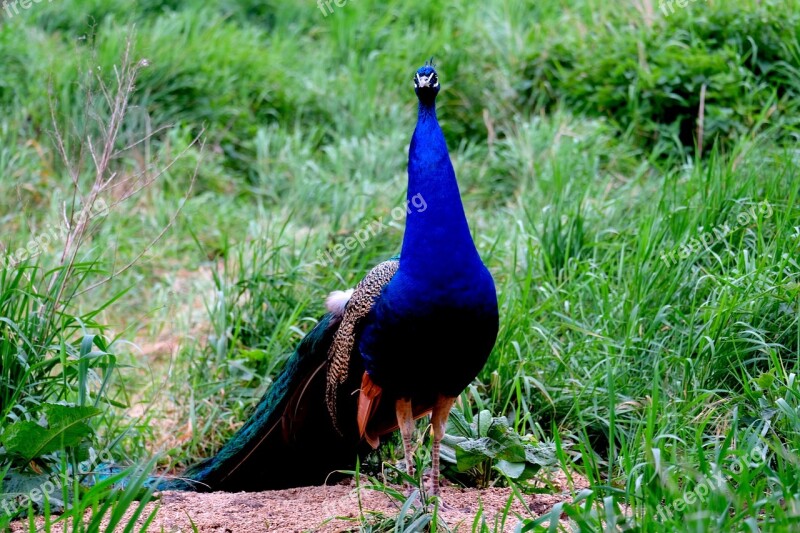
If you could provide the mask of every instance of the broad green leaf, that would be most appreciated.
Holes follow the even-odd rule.
[[[479,414],[476,421],[478,425],[477,427],[479,436],[483,437],[487,436],[488,431],[492,421],[491,413],[487,410],[482,410]]]
[[[443,461],[455,465],[455,470],[462,473],[484,464],[495,467],[511,479],[524,480],[533,477],[542,466],[555,464],[555,453],[553,444],[529,444],[530,439],[521,437],[511,427],[506,417],[492,417],[489,411],[483,410],[475,419],[474,424],[468,424],[461,413],[454,411],[451,415],[451,423],[447,426],[451,434],[446,434],[442,442],[441,457]]]
[[[446,430],[446,436],[470,437],[474,435],[469,423],[466,420],[463,414],[457,409],[452,410],[448,419]]]
[[[495,466],[498,470],[508,477],[514,479],[518,479],[524,472],[526,468],[525,463],[510,462],[502,459],[498,460]]]
[[[46,427],[32,421],[23,421],[12,424],[6,429],[3,438],[3,443],[8,454],[20,457],[27,462],[33,459],[60,449],[79,445],[83,439],[92,433],[92,429],[85,421],[101,412],[98,408],[87,406],[68,406],[56,404],[46,404],[43,409],[47,423]]]
[[[542,466],[550,466],[556,463],[555,448],[553,444],[540,444],[538,445],[525,445],[525,462]]]

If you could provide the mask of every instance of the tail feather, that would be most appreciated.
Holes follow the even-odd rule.
[[[333,426],[325,402],[327,355],[340,318],[330,312],[324,316],[313,330],[307,334],[245,424],[223,447],[215,456],[189,468],[180,478],[157,482],[154,487],[161,490],[195,490],[254,491],[323,483],[334,470],[353,468],[359,449],[359,436],[355,424],[341,435]],[[348,407],[356,410],[356,398],[352,396],[353,405]]]

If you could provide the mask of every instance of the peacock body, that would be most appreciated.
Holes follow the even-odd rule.
[[[401,254],[374,267],[353,291],[333,293],[327,302],[329,311],[303,340],[246,423],[215,456],[189,469],[182,479],[159,482],[160,489],[209,490],[260,490],[322,483],[334,470],[352,468],[358,455],[379,444],[381,437],[399,428],[403,436],[407,467],[411,469],[411,435],[415,419],[430,413],[433,431],[434,493],[438,493],[439,446],[453,401],[482,369],[495,343],[498,327],[497,298],[493,279],[481,260],[471,236],[445,139],[436,115],[436,97],[440,88],[438,75],[431,63],[415,72],[414,84],[419,103],[418,119],[409,150],[408,202],[424,198],[427,208],[408,214]]]

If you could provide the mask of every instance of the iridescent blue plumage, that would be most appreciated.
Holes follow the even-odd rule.
[[[456,396],[482,368],[494,343],[498,319],[495,287],[490,274],[482,262],[472,239],[461,200],[455,174],[436,114],[435,99],[439,89],[438,76],[432,66],[426,65],[417,71],[415,89],[419,99],[418,122],[411,141],[408,169],[408,200],[417,197],[425,198],[426,210],[408,215],[398,272],[384,290],[367,321],[360,346],[367,370],[378,382],[403,391],[413,388],[421,381],[420,392],[433,396],[439,389]],[[428,84],[418,87],[420,77]]]
[[[415,88],[419,101],[418,121],[411,141],[408,169],[408,199],[421,196],[428,206],[423,212],[411,214],[407,219],[398,271],[386,286],[366,319],[358,347],[370,382],[380,389],[380,403],[393,405],[406,450],[406,464],[411,465],[410,431],[414,428],[407,419],[431,411],[433,431],[433,492],[438,493],[439,442],[453,401],[476,376],[485,364],[496,339],[498,324],[497,298],[493,279],[481,260],[471,236],[444,136],[437,119],[435,103],[440,87],[437,73],[432,65],[426,64],[414,75]],[[366,423],[365,434],[380,434],[390,416],[385,406],[382,414],[375,407],[374,421]]]
[[[433,447],[434,493],[438,493],[439,445],[453,401],[482,369],[494,345],[499,324],[495,285],[472,240],[445,138],[438,122],[435,103],[440,89],[438,75],[431,61],[414,73],[414,84],[419,103],[418,119],[409,150],[407,197],[410,204],[427,206],[408,215],[400,257],[377,265],[351,293],[337,293],[335,307],[304,340],[244,426],[216,456],[189,470],[185,476],[195,483],[176,481],[160,484],[161,488],[236,490],[287,487],[324,480],[331,470],[352,468],[363,439],[376,448],[381,436],[400,428],[405,447],[407,468],[411,466],[413,419],[430,412],[434,434]],[[338,294],[348,294],[346,305]],[[326,451],[316,450],[322,442]]]

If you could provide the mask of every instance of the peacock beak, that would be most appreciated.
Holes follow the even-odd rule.
[[[435,73],[428,76],[417,74],[416,75],[416,84],[418,88],[433,87],[437,85]]]

